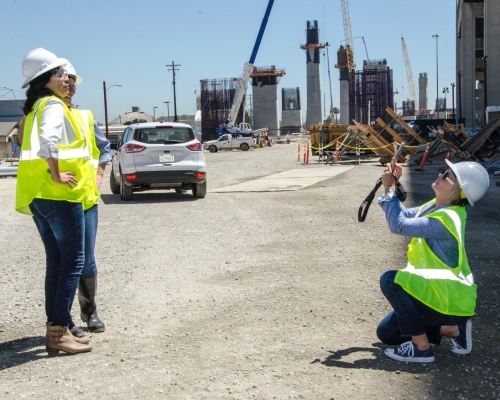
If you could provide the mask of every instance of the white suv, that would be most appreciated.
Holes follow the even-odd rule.
[[[196,139],[191,127],[187,124],[166,122],[131,124],[125,131],[117,146],[112,145],[111,148],[117,150],[112,159],[112,169],[110,177],[110,185],[112,193],[121,195],[122,200],[132,200],[134,191],[162,189],[174,189],[178,193],[182,193],[186,190],[192,190],[194,198],[204,198],[207,190],[206,173],[206,163],[203,151],[203,145]]]

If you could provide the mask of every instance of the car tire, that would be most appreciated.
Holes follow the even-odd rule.
[[[125,201],[129,201],[133,200],[133,187],[129,186],[124,183],[124,178],[122,175],[121,179],[120,188],[120,192],[121,200]]]
[[[240,149],[243,151],[248,151],[249,149],[249,145],[247,143],[243,143],[240,145]]]
[[[218,151],[218,149],[215,145],[211,145],[210,147],[209,145],[209,151],[212,153],[214,153]]]
[[[111,171],[110,178],[110,188],[112,193],[115,194],[120,194],[120,186],[116,181],[116,180],[113,168]]]
[[[193,197],[198,198],[204,198],[206,195],[207,187],[207,183],[205,180],[205,182],[193,185],[192,194],[193,192]]]

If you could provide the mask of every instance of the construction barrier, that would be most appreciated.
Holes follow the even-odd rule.
[[[335,159],[334,164],[336,165],[338,164],[339,152],[339,144],[337,141],[336,143]]]
[[[303,143],[298,143],[297,153],[298,157],[297,161],[300,162],[301,160],[301,155],[303,155],[303,164],[306,165],[309,163],[310,153],[310,145],[309,143],[301,144]]]
[[[414,170],[420,171],[424,171],[424,169],[423,168],[428,156],[429,150],[431,146],[431,142],[429,142],[426,147],[426,149],[422,158],[419,168],[418,168]]]

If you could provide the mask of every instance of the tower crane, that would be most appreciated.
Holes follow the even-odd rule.
[[[349,71],[355,68],[356,66],[354,62],[354,53],[352,32],[350,18],[349,5],[348,0],[341,0],[341,5],[343,22],[344,32],[344,36],[346,47],[346,49],[350,49],[350,51],[347,51],[347,63],[346,67],[347,67]]]
[[[414,102],[415,107],[415,111],[418,111],[419,107],[418,103],[418,99],[416,93],[414,81],[412,71],[410,60],[405,40],[403,36],[401,36],[402,48],[405,63],[408,80],[409,88],[410,86],[411,97]]]

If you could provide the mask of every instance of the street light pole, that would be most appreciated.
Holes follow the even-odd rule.
[[[452,91],[452,109],[454,118],[457,119],[457,115],[455,113],[455,103],[454,98],[455,88],[456,84],[455,83],[451,83]],[[458,126],[458,123],[457,124]]]
[[[115,86],[120,87],[123,85],[121,84],[115,84],[107,88],[106,86],[106,82],[104,80],[103,82],[104,104],[105,114],[105,130],[106,138],[109,139],[108,119],[107,104],[107,90],[111,89],[110,88]]]
[[[171,102],[167,101],[165,101],[163,102],[167,104],[167,122],[169,122],[169,103]]]
[[[447,97],[447,93],[449,93],[449,91],[448,87],[444,87],[442,91],[445,97],[444,110],[445,108],[445,117],[444,119],[448,118],[447,117],[447,100],[446,102]]]
[[[153,119],[153,123],[156,119],[155,116],[155,112],[156,108],[159,108],[157,107],[153,107],[153,113],[154,111]]]
[[[435,34],[431,36],[436,39],[436,119],[440,118],[439,117],[438,107],[439,93],[439,77],[438,58],[438,40],[439,34]]]

